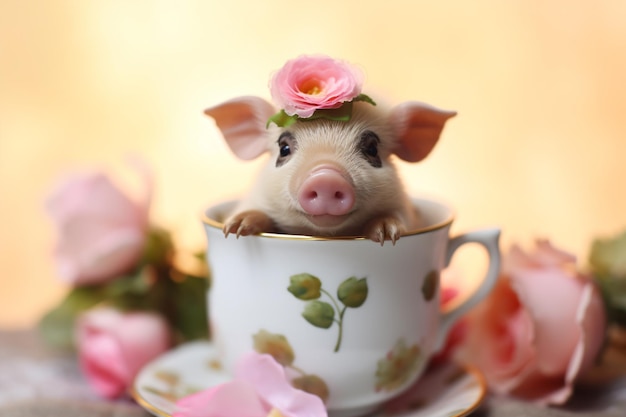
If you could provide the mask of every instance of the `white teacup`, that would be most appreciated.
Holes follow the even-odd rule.
[[[231,370],[241,355],[252,350],[271,354],[284,365],[296,386],[305,387],[326,397],[329,413],[333,416],[356,416],[369,412],[410,386],[422,373],[431,356],[439,350],[454,322],[490,292],[498,276],[500,258],[498,243],[500,231],[496,229],[479,230],[450,238],[448,233],[453,220],[453,210],[447,206],[432,200],[414,199],[414,203],[423,220],[420,228],[400,238],[394,245],[387,241],[384,246],[363,238],[326,238],[268,233],[238,238],[231,234],[225,239],[221,222],[235,202],[223,203],[208,209],[204,221],[209,244],[207,257],[212,274],[212,286],[209,292],[209,316],[213,337],[226,370]],[[441,312],[439,298],[439,276],[457,248],[468,241],[483,244],[489,255],[489,266],[485,277],[473,294],[451,311]]]

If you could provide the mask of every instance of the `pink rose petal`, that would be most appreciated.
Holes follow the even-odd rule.
[[[254,388],[248,383],[241,381],[232,381],[227,383],[199,392],[183,398],[176,403],[177,407],[177,411],[173,413],[173,417],[265,417],[269,412],[268,407],[264,405]]]
[[[294,388],[287,378],[284,368],[280,365],[269,355],[250,352],[239,360],[235,371],[235,375],[232,381],[208,389],[179,400],[176,405],[178,410],[174,413],[174,417],[267,417],[272,410],[278,410],[283,417],[327,417],[327,413],[321,398]]]
[[[593,366],[595,357],[585,353],[594,352],[601,350],[604,342],[604,336],[606,332],[606,324],[605,309],[598,289],[590,282],[585,285],[576,316],[576,320],[577,324],[580,328],[581,335],[576,346],[566,374],[566,383],[572,384],[578,376],[582,374]]]
[[[121,396],[130,386],[137,372],[147,363],[169,349],[171,343],[169,325],[162,317],[154,313],[135,312],[129,313],[122,313],[111,308],[102,307],[90,310],[80,316],[77,322],[76,337],[80,365],[88,381],[97,393],[106,398],[115,398]]]
[[[339,107],[345,102],[350,101],[360,94],[363,80],[363,74],[359,69],[347,63],[324,56],[303,56],[289,61],[272,77],[270,84],[271,95],[276,103],[290,116],[297,115],[303,118],[309,118],[317,109],[333,109]]]
[[[511,277],[511,285],[519,296],[521,302],[533,318],[535,337],[534,344],[537,351],[537,365],[545,375],[562,375],[566,370],[574,347],[580,337],[579,329],[575,321],[576,312],[582,291],[582,284],[570,275],[566,275],[561,269],[549,268],[542,270],[523,270],[517,271]]]
[[[58,273],[63,280],[72,285],[86,285],[102,283],[113,279],[131,269],[140,257],[145,243],[148,230],[148,214],[152,183],[147,169],[141,169],[141,174],[145,190],[140,202],[133,201],[126,195],[103,173],[89,173],[71,176],[56,187],[46,201],[46,210],[56,226],[58,236],[54,252]]]
[[[91,336],[89,343],[85,344],[82,348],[79,355],[79,360],[83,371],[88,380],[91,382],[96,392],[105,398],[112,399],[118,397],[125,392],[130,376],[128,370],[124,365],[123,355],[121,351],[121,348],[115,339],[106,334],[96,333]]]
[[[283,367],[276,362],[270,355],[252,353],[243,357],[236,368],[236,378],[249,383],[254,386],[259,396],[273,408],[280,410],[284,417],[326,416],[326,410],[322,400],[318,397],[304,392],[293,387],[288,380]]]

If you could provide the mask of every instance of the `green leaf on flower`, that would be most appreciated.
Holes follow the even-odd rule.
[[[350,120],[352,115],[353,103],[351,102],[344,102],[340,107],[333,109],[319,109],[314,112],[311,116],[305,119],[301,119],[304,121],[310,121],[318,119],[325,119],[335,121],[339,121],[346,122]]]
[[[104,291],[108,299],[109,298],[115,298],[130,295],[144,295],[150,290],[152,278],[150,277],[151,273],[149,267],[145,267],[140,270],[128,275],[123,276],[113,280],[104,287]]]
[[[331,327],[334,320],[335,312],[332,306],[328,303],[316,300],[307,303],[303,312],[302,315],[309,323],[317,327],[326,329]]]
[[[183,341],[187,341],[208,338],[208,316],[206,300],[209,280],[205,278],[186,275],[181,281],[177,281],[171,294],[171,301],[173,304],[175,313],[171,314],[170,321],[178,333],[178,337]]]
[[[358,279],[355,277],[350,277],[341,283],[337,291],[337,295],[340,301],[347,307],[356,308],[361,306],[366,300],[368,293],[368,286],[365,278]]]
[[[169,280],[166,275],[167,269],[161,268],[157,268],[152,265],[147,265],[142,268],[113,280],[103,286],[103,292],[106,298],[108,305],[115,308],[123,311],[142,310],[159,310],[163,303],[163,298],[168,297],[171,292],[168,288],[163,288],[169,285]]]
[[[297,274],[290,277],[290,284],[287,290],[300,300],[310,300],[319,298],[321,295],[320,291],[322,284],[319,278],[307,273],[300,273],[302,274]]]
[[[368,96],[364,94],[360,94],[352,100],[355,101],[353,102],[360,101],[366,102],[374,106],[376,106],[376,104],[374,100]]]
[[[74,334],[75,322],[78,315],[87,310],[93,307],[104,300],[104,294],[100,286],[86,286],[72,289],[65,297],[59,305],[44,315],[38,324],[38,328],[43,339],[48,345],[56,348],[70,350],[74,348]]]
[[[622,326],[626,327],[626,231],[612,238],[602,239],[597,239],[593,241],[589,257],[589,261],[592,274],[595,278],[602,292],[608,316],[610,321]]]
[[[290,116],[282,109],[277,113],[271,116],[266,123],[266,129],[271,123],[275,123],[279,127],[287,128],[299,120],[306,121],[311,121],[319,119],[323,119],[346,122],[350,120],[352,116],[353,107],[353,103],[359,101],[365,102],[375,106],[376,106],[375,100],[364,94],[360,94],[350,101],[342,103],[339,107],[332,109],[317,109],[310,117],[302,118],[297,115]]]
[[[142,264],[164,265],[170,260],[174,246],[170,234],[168,231],[157,226],[152,225],[149,229],[141,261]]]
[[[626,231],[621,234],[609,239],[597,239],[593,241],[589,258],[593,273],[599,278],[604,279],[615,279],[626,280]]]
[[[285,111],[281,109],[280,111],[269,118],[265,128],[269,127],[270,123],[275,123],[279,127],[288,127],[295,123],[299,118],[297,115],[289,116]]]
[[[596,281],[601,291],[607,312],[608,320],[626,328],[626,280],[617,280],[601,279]]]

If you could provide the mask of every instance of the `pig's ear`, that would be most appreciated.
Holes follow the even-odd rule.
[[[266,149],[265,133],[267,120],[275,113],[274,107],[262,98],[251,96],[246,96],[233,99],[211,108],[206,109],[204,113],[215,120],[217,126],[221,131],[228,145],[235,155],[244,160],[251,160],[261,155]]]
[[[390,115],[390,125],[393,127],[397,142],[396,147],[393,151],[401,158],[410,162],[417,162],[423,159],[431,152],[438,140],[445,124],[448,119],[456,115],[455,111],[444,111],[423,103],[417,102],[407,102],[399,105],[392,109]]]

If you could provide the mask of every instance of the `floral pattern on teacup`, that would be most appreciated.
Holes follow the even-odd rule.
[[[292,366],[295,358],[295,354],[290,344],[284,335],[271,333],[262,329],[252,336],[253,338],[253,346],[255,351],[259,353],[265,353],[271,355],[280,365],[287,367]]]
[[[439,273],[435,270],[431,270],[426,276],[423,283],[421,290],[425,300],[430,302],[434,297],[437,291],[439,285],[440,279]]]
[[[295,357],[294,351],[286,337],[281,334],[270,333],[266,330],[262,329],[252,336],[254,350],[259,353],[271,355],[279,364],[297,374],[295,378],[291,379],[291,383],[294,387],[306,392],[316,395],[326,402],[329,396],[329,390],[325,381],[317,375],[307,373],[301,369],[294,365]]]
[[[408,347],[404,338],[400,338],[386,356],[378,361],[376,373],[376,391],[392,391],[401,387],[410,380],[410,379],[417,371],[423,360],[423,356],[420,348],[417,343]]]
[[[365,278],[350,277],[343,281],[337,289],[337,299],[322,286],[322,281],[317,277],[308,273],[302,273],[291,276],[288,291],[297,298],[307,302],[302,315],[308,322],[314,326],[325,329],[331,328],[334,322],[338,324],[338,335],[336,344],[333,352],[338,352],[341,346],[343,331],[343,318],[347,308],[358,308],[365,302],[368,294],[368,286]],[[328,298],[330,302],[320,300],[323,294]]]

